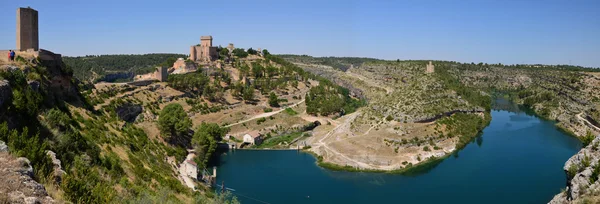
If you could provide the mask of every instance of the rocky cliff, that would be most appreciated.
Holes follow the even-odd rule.
[[[47,192],[43,185],[36,182],[33,178],[34,172],[28,159],[22,157],[20,158],[15,158],[8,153],[8,149],[4,143],[5,142],[0,141],[0,166],[0,189],[0,203],[54,203],[53,199],[49,197]]]
[[[554,197],[549,203],[555,204],[564,203],[600,203],[600,181],[598,181],[598,175],[600,172],[600,153],[599,149],[600,141],[600,137],[596,137],[588,146],[582,149],[575,155],[570,158],[565,164],[563,168],[567,177],[567,186],[565,190]]]

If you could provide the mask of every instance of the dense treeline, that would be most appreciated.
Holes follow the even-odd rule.
[[[74,76],[81,80],[99,80],[104,76],[111,73],[132,73],[133,75],[142,74],[153,72],[156,66],[162,64],[168,66],[172,66],[173,62],[178,58],[186,58],[188,55],[176,54],[144,54],[140,55],[89,55],[77,57],[63,57],[64,63],[73,70]],[[92,74],[96,73],[99,77]],[[170,64],[166,62],[170,60]]]

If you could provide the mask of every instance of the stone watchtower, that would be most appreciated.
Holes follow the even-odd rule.
[[[28,49],[32,49],[35,51],[39,51],[38,23],[38,12],[32,8],[28,7],[29,8],[17,8],[17,23],[16,35],[17,33],[16,40],[17,38],[16,45],[16,49],[20,51],[27,51]]]
[[[434,66],[431,61],[428,62],[430,63],[426,65],[426,72],[424,73],[434,73]]]
[[[195,61],[212,61],[218,58],[217,47],[212,46],[212,40],[213,40],[212,36],[201,36],[200,41],[201,39],[200,45],[198,46],[191,46],[190,51],[190,60]]]

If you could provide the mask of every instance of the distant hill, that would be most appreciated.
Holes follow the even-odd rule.
[[[379,59],[372,58],[350,57],[314,57],[306,55],[299,55],[283,54],[278,56],[288,61],[309,64],[318,64],[330,66],[336,68],[340,70],[345,71],[350,68],[351,65],[357,66],[365,62],[374,61],[382,61]]]
[[[125,78],[130,78],[137,74],[142,74],[152,72],[156,66],[169,60],[174,62],[178,58],[186,58],[188,55],[178,54],[135,54],[130,55],[91,55],[75,57],[63,57],[64,63],[73,70],[74,76],[79,79],[85,81],[101,81],[99,80],[113,81]]]

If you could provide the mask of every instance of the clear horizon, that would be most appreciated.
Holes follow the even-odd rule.
[[[241,48],[264,48],[275,54],[294,54],[321,57],[333,56],[342,57],[365,57],[389,60],[439,60],[496,64],[567,64],[588,67],[600,67],[600,14],[600,2],[590,0],[571,2],[553,0],[547,1],[400,1],[292,1],[288,2],[268,1],[252,1],[202,2],[189,1],[166,4],[162,1],[129,1],[123,2],[112,0],[100,2],[58,1],[33,0],[28,2],[10,1],[4,2],[0,12],[7,14],[0,23],[0,50],[15,49],[16,8],[29,6],[39,11],[39,25],[40,47],[67,56],[114,54],[176,53],[188,54],[190,46],[198,43],[201,35],[213,35],[215,46],[232,43]]]

